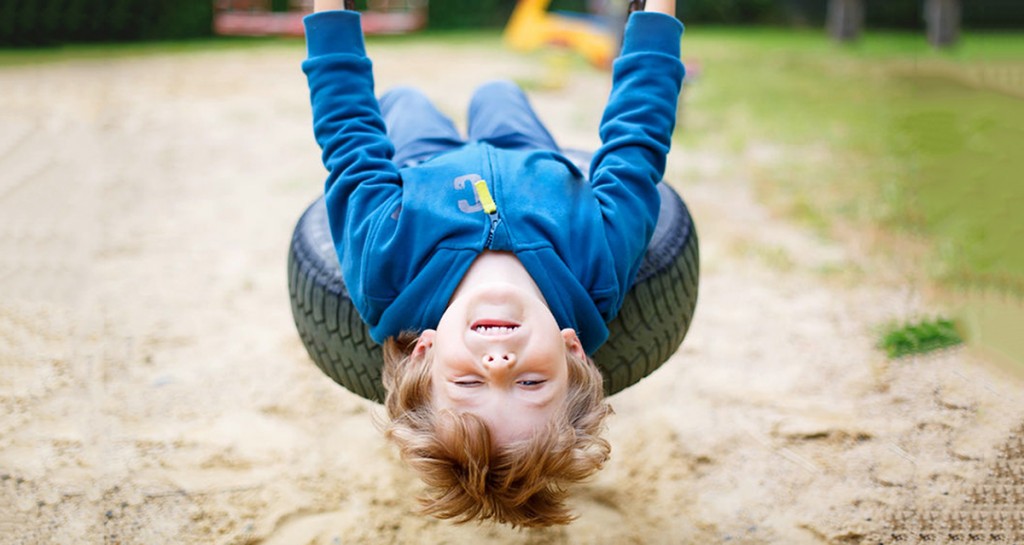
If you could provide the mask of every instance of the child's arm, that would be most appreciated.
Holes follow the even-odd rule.
[[[361,28],[361,17],[356,11],[328,10],[340,4],[339,0],[317,0],[314,6],[317,12],[305,18],[308,56],[301,66],[307,76],[311,97],[314,135],[322,150],[323,163],[329,172],[325,184],[325,198],[330,229],[338,253],[345,282],[352,300],[364,319],[372,325],[379,319],[379,313],[367,298],[364,289],[365,271],[368,253],[376,247],[374,237],[378,224],[397,210],[401,199],[400,175],[391,160],[394,152],[375,95],[371,61],[367,58]]]
[[[591,185],[603,212],[606,241],[616,259],[615,270],[619,283],[619,304],[635,278],[656,224],[660,208],[660,197],[656,185],[662,178],[675,124],[676,108],[684,70],[679,58],[682,25],[673,17],[667,16],[673,11],[672,0],[647,0],[646,12],[632,13],[625,32],[622,53],[613,65],[613,88],[600,125],[602,145],[595,153],[591,166]]]

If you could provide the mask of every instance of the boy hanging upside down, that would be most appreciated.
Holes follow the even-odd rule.
[[[611,447],[599,434],[611,409],[604,399],[601,374],[589,357],[608,337],[606,323],[614,318],[635,278],[658,218],[660,200],[656,185],[663,176],[684,69],[679,59],[682,26],[674,17],[674,0],[648,0],[646,10],[630,15],[620,58],[614,63],[612,91],[600,125],[601,146],[594,154],[588,177],[564,156],[518,87],[506,82],[490,82],[476,90],[469,107],[467,139],[418,90],[395,88],[377,99],[357,12],[343,9],[343,0],[315,0],[315,13],[305,19],[308,55],[302,66],[310,86],[315,135],[327,170],[326,201],[330,227],[350,298],[385,353],[383,377],[389,421],[385,433],[428,486],[423,512],[460,521],[491,519],[521,527],[569,523],[573,517],[565,506],[566,486],[590,476],[606,462]]]

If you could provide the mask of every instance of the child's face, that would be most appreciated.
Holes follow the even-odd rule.
[[[432,397],[437,408],[472,413],[485,420],[496,446],[528,437],[531,432],[546,424],[561,407],[568,390],[567,353],[572,352],[581,358],[586,356],[573,329],[560,330],[546,304],[534,292],[509,284],[496,283],[479,286],[460,294],[451,302],[436,330],[427,330],[421,336],[415,351],[422,357],[431,350]]]

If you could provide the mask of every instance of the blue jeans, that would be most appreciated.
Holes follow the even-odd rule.
[[[512,82],[496,81],[482,85],[474,93],[469,106],[468,119],[468,141],[485,142],[498,148],[517,150],[548,150],[559,151],[559,147],[532,108],[522,90]],[[439,154],[456,149],[466,144],[452,121],[436,109],[426,96],[414,88],[400,87],[388,91],[379,100],[382,115],[386,125],[388,135],[395,148],[394,163],[400,167],[415,165]]]

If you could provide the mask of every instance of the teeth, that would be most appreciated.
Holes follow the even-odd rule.
[[[486,335],[501,335],[508,334],[512,332],[516,329],[515,327],[505,326],[477,326],[475,329],[476,332]]]

